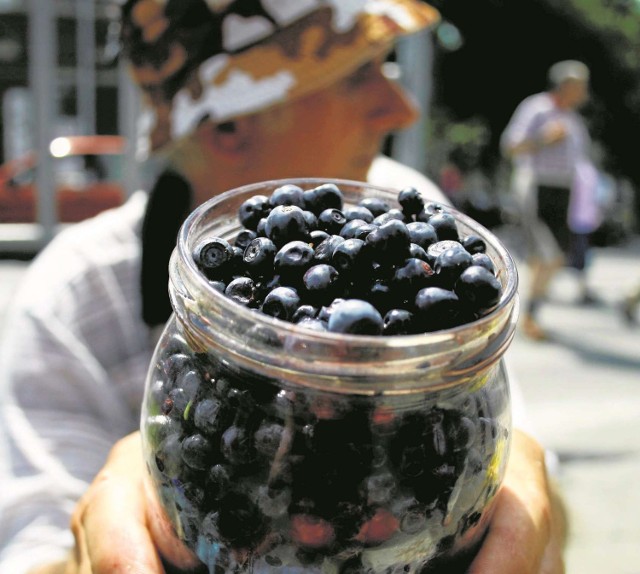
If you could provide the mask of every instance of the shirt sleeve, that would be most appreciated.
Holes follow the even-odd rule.
[[[89,260],[85,248],[94,249],[76,235],[73,244],[58,244],[31,265],[7,313],[0,352],[0,482],[0,572],[22,574],[37,566],[64,558],[74,542],[68,525],[75,505],[102,466],[114,442],[138,427],[140,396],[149,359],[131,323],[131,306],[127,301],[127,281],[114,277],[118,270],[123,274],[128,265],[112,265],[109,271]],[[105,247],[97,252],[106,257],[109,248]],[[127,355],[138,359],[127,362]]]

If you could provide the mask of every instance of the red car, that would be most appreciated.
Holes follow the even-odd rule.
[[[123,203],[125,196],[121,175],[126,142],[122,136],[102,135],[98,136],[76,136],[56,138],[51,142],[50,151],[53,158],[57,215],[58,223],[68,223],[80,221]],[[33,223],[37,221],[37,191],[35,185],[35,169],[38,157],[34,151],[0,165],[0,223]]]

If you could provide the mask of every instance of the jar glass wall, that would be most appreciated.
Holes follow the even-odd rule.
[[[215,290],[197,268],[190,254],[204,237],[217,236],[232,240],[241,229],[236,213],[243,201],[257,194],[268,195],[285,181],[274,181],[247,186],[216,197],[198,208],[183,225],[170,265],[170,293],[174,313],[161,336],[148,374],[141,424],[145,456],[149,472],[148,489],[161,551],[168,560],[185,568],[201,562],[210,572],[294,570],[299,571],[418,572],[457,560],[473,552],[484,535],[508,458],[511,425],[509,384],[502,357],[513,336],[517,312],[517,274],[511,256],[491,233],[454,209],[442,208],[455,216],[461,235],[476,234],[484,240],[502,286],[501,302],[489,313],[476,321],[455,328],[417,335],[389,336],[355,336],[309,330],[242,307]],[[394,204],[397,193],[360,183],[335,181],[345,196],[345,203],[355,204],[364,197],[378,196]],[[319,180],[294,180],[305,189],[324,183]]]

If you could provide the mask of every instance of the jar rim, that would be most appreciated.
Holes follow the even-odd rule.
[[[452,345],[464,344],[481,333],[493,333],[497,330],[507,330],[502,347],[495,350],[493,363],[503,354],[512,339],[517,315],[517,299],[518,275],[515,262],[505,246],[494,234],[478,222],[451,206],[433,201],[429,202],[442,206],[443,210],[454,215],[459,223],[478,232],[500,259],[504,274],[501,280],[503,288],[499,303],[490,311],[474,321],[447,329],[407,335],[355,335],[311,330],[255,311],[236,303],[212,287],[205,276],[201,273],[191,255],[190,242],[193,232],[213,209],[223,205],[239,195],[271,189],[287,184],[313,187],[327,183],[334,183],[340,188],[366,188],[393,199],[398,190],[358,181],[334,178],[288,178],[258,182],[229,190],[204,202],[187,217],[179,232],[177,245],[172,256],[171,268],[176,269],[178,259],[187,267],[188,273],[179,273],[181,282],[185,285],[187,292],[193,291],[206,296],[213,308],[228,310],[239,321],[245,325],[253,325],[257,331],[274,332],[284,339],[296,339],[305,348],[319,346],[326,349],[348,344],[349,348],[367,349],[366,355],[373,356],[384,350],[380,356],[394,355],[401,350],[410,349],[439,348],[450,352]],[[324,357],[333,367],[319,369],[323,374],[331,375],[339,364],[340,375],[351,370],[355,373],[359,373],[358,362],[351,369],[341,361],[336,362]],[[290,356],[283,358],[289,366],[300,363],[295,357]]]

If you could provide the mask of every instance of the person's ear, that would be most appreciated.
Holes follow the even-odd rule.
[[[211,122],[207,122],[198,128],[199,134],[203,144],[213,153],[217,156],[223,158],[227,161],[236,161],[244,159],[251,147],[252,135],[253,131],[250,126],[250,122],[249,118],[238,118],[229,121],[216,124]]]

